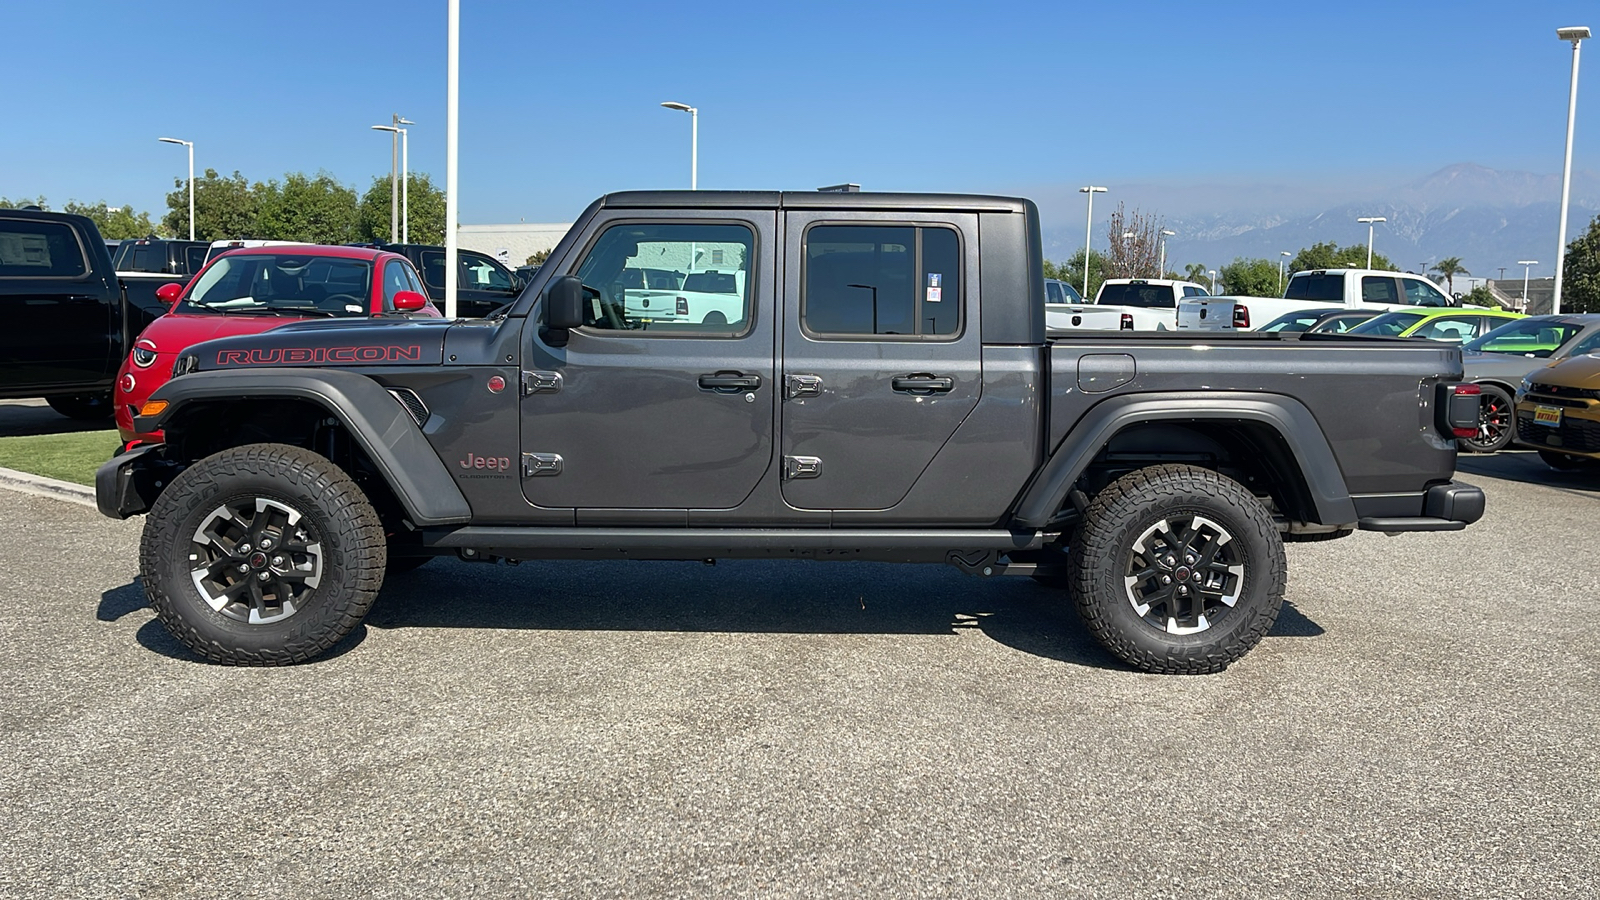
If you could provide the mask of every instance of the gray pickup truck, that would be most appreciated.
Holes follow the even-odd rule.
[[[1483,514],[1483,492],[1452,480],[1458,435],[1473,433],[1478,401],[1455,348],[1427,342],[1314,334],[1097,333],[1047,341],[1038,209],[1028,200],[980,196],[747,192],[639,192],[608,195],[588,208],[515,303],[498,317],[450,322],[309,322],[193,346],[136,421],[165,440],[115,457],[98,471],[97,502],[113,518],[148,512],[140,557],[143,584],[162,623],[195,652],[223,663],[270,665],[308,660],[326,651],[360,623],[385,579],[445,554],[464,560],[773,558],[948,563],[976,576],[1024,575],[1067,591],[1091,633],[1128,665],[1154,672],[1215,672],[1245,654],[1273,625],[1287,584],[1283,541],[1332,539],[1359,529],[1391,532],[1460,530]],[[643,291],[636,269],[721,285],[717,291]]]

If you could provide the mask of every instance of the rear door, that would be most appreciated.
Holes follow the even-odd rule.
[[[880,510],[898,503],[978,401],[981,387],[981,357],[977,293],[976,215],[796,212],[785,213],[783,364],[781,442],[784,470],[783,497],[792,507],[816,510]]]
[[[120,343],[120,321],[108,301],[114,286],[89,271],[88,254],[76,229],[64,222],[0,216],[0,311],[6,326],[0,330],[0,386],[5,389],[79,385],[110,378],[113,354]]]

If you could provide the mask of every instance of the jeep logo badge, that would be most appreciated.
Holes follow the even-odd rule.
[[[457,463],[464,469],[487,470],[505,472],[509,471],[511,464],[510,458],[504,457],[481,457],[469,452],[467,457]]]

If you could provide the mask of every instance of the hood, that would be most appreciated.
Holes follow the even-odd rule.
[[[157,318],[140,333],[139,340],[146,340],[156,345],[157,353],[177,353],[193,345],[221,337],[255,334],[300,321],[273,316],[234,316],[167,314]]]
[[[1538,382],[1552,385],[1582,388],[1600,388],[1600,355],[1583,355],[1562,360],[1554,363],[1545,368],[1533,371],[1529,377]]]
[[[355,319],[347,320],[307,320],[256,333],[219,338],[192,347],[200,370],[269,366],[320,366],[343,367],[359,366],[438,365],[442,362],[445,335],[456,323],[432,318],[412,320]]]

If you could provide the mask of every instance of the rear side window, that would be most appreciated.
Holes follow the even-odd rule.
[[[0,219],[0,277],[28,278],[47,277],[80,277],[88,271],[82,248],[71,228],[63,223],[12,219]]]
[[[1342,274],[1308,273],[1294,275],[1288,283],[1285,293],[1285,298],[1323,302],[1332,301],[1341,303],[1344,299],[1344,278]]]
[[[187,273],[192,274],[196,273],[202,268],[209,248],[205,246],[191,247],[186,249],[186,255]]]
[[[1046,297],[1047,303],[1054,304],[1060,304],[1064,302],[1062,293],[1059,284],[1052,282],[1046,282]]]
[[[1362,299],[1366,302],[1398,304],[1400,302],[1394,279],[1389,277],[1373,276],[1362,276]]]
[[[834,336],[861,336],[946,337],[955,335],[961,328],[961,247],[955,231],[940,227],[856,225],[816,225],[806,231],[802,293],[802,324],[811,333]]]
[[[1206,292],[1202,289],[1192,286],[1183,286],[1183,297],[1205,296]]]

